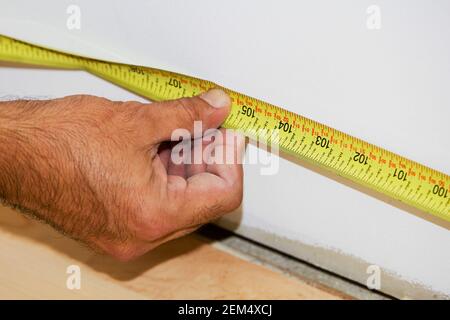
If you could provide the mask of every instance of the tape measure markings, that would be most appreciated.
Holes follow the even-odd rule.
[[[327,169],[339,175],[440,218],[450,222],[450,176],[434,170],[357,138],[284,109],[248,96],[244,95],[207,81],[167,71],[150,68],[96,60],[59,52],[32,45],[0,35],[0,60],[50,67],[85,70],[102,78],[155,101],[174,99],[193,96],[214,87],[220,87],[228,93],[232,101],[232,110],[222,127],[240,130],[245,134],[269,145],[276,142],[281,150],[291,155]]]

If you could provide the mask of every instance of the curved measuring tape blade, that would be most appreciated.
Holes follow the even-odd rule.
[[[445,174],[324,125],[281,108],[217,85],[211,82],[184,75],[151,68],[128,65],[85,58],[39,47],[6,37],[0,35],[0,60],[41,66],[85,70],[143,96],[156,101],[193,96],[214,87],[220,87],[230,95],[232,102],[232,110],[222,127],[236,129],[248,136],[270,145],[277,144],[279,149],[295,157],[331,171],[339,175],[434,216],[450,222],[450,177]]]

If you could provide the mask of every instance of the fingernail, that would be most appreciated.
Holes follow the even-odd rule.
[[[201,94],[200,97],[201,98],[210,104],[212,107],[217,108],[221,108],[228,107],[231,103],[231,101],[228,95],[223,90],[219,89],[213,89]]]

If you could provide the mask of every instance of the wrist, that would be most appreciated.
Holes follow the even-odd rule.
[[[0,102],[0,199],[8,204],[15,206],[26,206],[29,198],[25,193],[29,193],[29,188],[25,188],[29,181],[25,174],[34,171],[34,175],[37,172],[35,167],[30,164],[34,161],[32,153],[32,150],[39,147],[36,144],[38,140],[36,132],[33,132],[33,128],[36,129],[33,113],[38,113],[38,108],[46,102],[44,101],[31,101],[20,100],[14,101]]]

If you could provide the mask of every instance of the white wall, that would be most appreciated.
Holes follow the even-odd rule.
[[[63,50],[95,57],[163,68],[211,80],[233,89],[284,107],[449,174],[450,154],[450,3],[446,1],[351,1],[347,0],[291,1],[232,0],[222,1],[76,1],[0,1],[0,33]],[[220,223],[249,237],[364,283],[367,264],[376,264],[382,268],[381,290],[400,297],[450,296],[450,234],[449,230],[314,171],[307,167],[281,159],[279,174],[261,177],[258,166],[246,166],[245,197],[242,209]],[[85,92],[118,99],[139,98],[103,81],[80,72],[70,72],[1,68],[0,73],[0,95],[46,95],[57,96]],[[75,3],[81,8],[81,30],[68,30],[66,7]],[[368,30],[366,8],[374,4],[381,8],[381,30]]]

